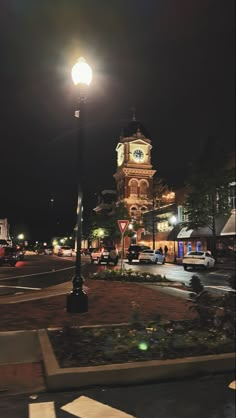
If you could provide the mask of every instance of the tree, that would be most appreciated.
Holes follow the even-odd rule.
[[[163,195],[169,192],[168,187],[163,179],[159,177],[154,177],[153,182],[151,193],[152,205],[152,209],[144,215],[143,220],[144,226],[147,230],[151,231],[152,235],[153,245],[153,249],[155,249],[155,240],[156,224],[158,223],[159,219],[156,213],[161,207],[163,204]]]
[[[216,219],[220,216],[228,216],[230,212],[229,187],[230,182],[233,180],[233,171],[226,168],[227,156],[221,142],[219,139],[209,138],[203,151],[203,153],[197,161],[194,167],[192,175],[187,186],[189,190],[185,207],[185,214],[188,218],[188,221],[182,224],[189,229],[193,229],[201,227],[209,227],[212,232],[212,238],[211,249],[214,256],[216,257]]]
[[[91,228],[91,238],[102,238],[106,242],[110,244],[117,243],[120,239],[120,230],[118,224],[118,220],[126,219],[130,220],[127,209],[122,202],[118,205],[114,204],[112,210],[109,214],[105,213],[104,214],[94,215],[93,224]]]
[[[154,177],[153,179],[152,194],[153,208],[156,209],[160,208],[162,206],[163,202],[163,195],[164,195],[169,192],[169,190],[167,184],[166,185],[165,180],[159,177]]]

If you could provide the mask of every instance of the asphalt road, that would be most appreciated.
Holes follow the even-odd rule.
[[[235,390],[229,389],[229,385],[235,378],[232,373],[185,380],[135,386],[107,387],[102,387],[75,391],[34,394],[27,396],[0,396],[0,418],[66,418],[72,417],[89,418],[133,418],[235,418]]]
[[[37,292],[41,289],[71,280],[73,276],[75,260],[75,257],[69,258],[64,258],[55,256],[34,255],[30,254],[25,256],[24,260],[17,263],[15,267],[5,266],[0,267],[0,295],[18,293],[22,293],[34,290]],[[221,269],[215,269],[208,271],[184,271],[183,266],[171,264],[159,265],[141,265],[133,263],[132,266],[125,261],[124,268],[148,272],[155,274],[160,274],[173,281],[181,282],[188,284],[193,274],[197,274],[204,286],[209,286],[214,291],[220,291],[223,289],[229,289],[228,284],[228,279],[232,271]],[[107,268],[107,265],[90,265],[90,257],[82,257],[82,265],[83,273],[85,277],[91,272],[95,272]],[[120,268],[120,264],[117,267],[109,266],[109,268]]]

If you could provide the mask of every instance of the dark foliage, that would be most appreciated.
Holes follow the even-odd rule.
[[[62,329],[48,331],[50,340],[52,344],[55,354],[61,367],[78,367],[141,361],[180,358],[191,356],[225,353],[234,351],[234,337],[222,337],[216,328],[202,329],[196,321],[168,321],[168,323],[153,322],[138,324],[135,317],[135,324],[120,325],[84,328],[72,327],[70,331]]]

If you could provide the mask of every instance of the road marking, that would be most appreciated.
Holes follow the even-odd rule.
[[[29,418],[56,418],[54,403],[55,402],[43,402],[41,403],[30,403],[29,406]]]
[[[204,288],[209,288],[221,290],[228,291],[233,291],[233,289],[228,286],[214,285],[216,286],[210,285],[205,285]]]
[[[64,405],[61,409],[77,417],[84,418],[133,418],[135,417],[113,408],[107,405],[94,400],[84,396],[81,396],[72,402]],[[49,418],[42,415],[43,416],[39,418],[45,417],[43,418]]]
[[[16,279],[25,278],[27,277],[38,276],[46,274],[54,274],[62,271],[74,269],[74,265],[73,267],[69,267],[57,270],[43,272],[30,274],[26,275],[17,276],[11,277],[1,278],[0,281]]]
[[[213,272],[209,272],[209,275],[221,276],[225,277],[229,277],[229,274],[222,273],[220,272],[215,271]]]
[[[14,288],[18,289],[22,289],[35,290],[42,290],[42,288],[34,288],[30,287],[18,286],[14,286],[0,285],[0,288],[5,288],[16,289]]]
[[[236,381],[232,381],[229,385],[228,387],[231,389],[236,390]]]

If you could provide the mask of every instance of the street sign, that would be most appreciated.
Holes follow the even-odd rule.
[[[129,222],[128,220],[118,220],[118,224],[120,229],[121,234],[123,235],[126,230],[128,226]]]

